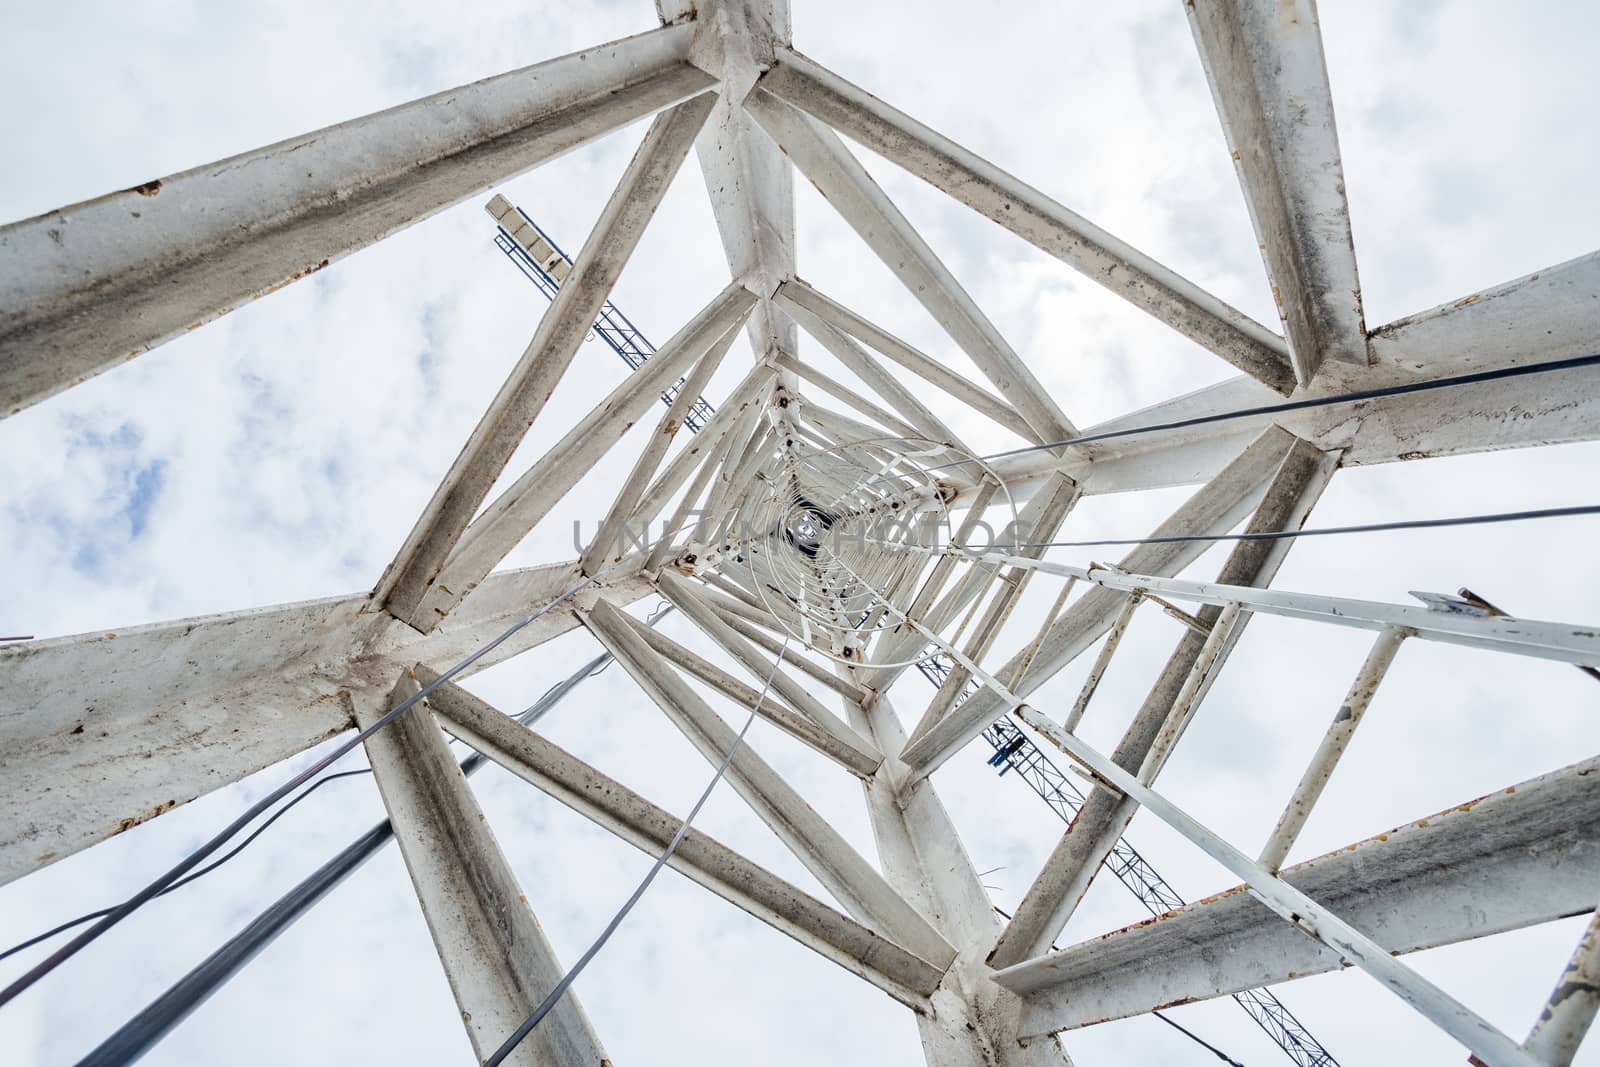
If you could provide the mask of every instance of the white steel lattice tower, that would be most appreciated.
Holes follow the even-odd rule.
[[[1514,619],[1470,594],[1403,605],[1268,589],[1322,491],[1341,467],[1593,440],[1600,428],[1600,252],[1371,330],[1365,322],[1314,0],[1194,0],[1185,7],[1281,313],[1281,335],[792,47],[786,0],[659,0],[661,27],[0,228],[0,412],[13,414],[431,215],[644,117],[649,129],[581,249],[572,260],[505,198],[489,201],[503,247],[553,298],[532,339],[372,593],[0,647],[1,880],[11,880],[357,727],[475,1052],[489,1059],[564,976],[446,743],[456,739],[654,856],[668,848],[682,821],[452,681],[585,627],[833,898],[820,900],[694,828],[684,833],[670,865],[914,1011],[928,1064],[1067,1064],[1061,1033],[1191,1000],[1236,994],[1298,1063],[1333,1062],[1264,987],[1348,965],[1361,968],[1488,1065],[1567,1064],[1600,1003],[1590,929],[1527,1038],[1508,1036],[1401,960],[1401,954],[1590,912],[1600,901],[1600,763],[1592,758],[1304,864],[1283,866],[1403,642],[1434,641],[1600,669],[1596,627]],[[846,136],[1088,277],[1238,369],[1223,383],[1080,429],[862,165]],[[1160,773],[1254,615],[1371,631],[1371,650],[1266,842],[1229,841],[1160,791]],[[929,775],[982,735],[1071,822],[1013,916],[997,915]],[[691,149],[704,173],[731,280],[656,350],[609,301],[613,286]],[[813,185],[987,381],[964,376],[795,273],[794,169]],[[754,713],[861,781],[879,855],[863,856],[722,718],[698,685]],[[576,561],[495,569],[662,399],[668,406]],[[1177,642],[1113,751],[1101,753],[1077,732],[1123,634],[1142,605],[1177,619]],[[1180,484],[1197,488],[1115,565],[1070,566],[1047,558],[1084,496]],[[591,330],[600,329],[635,370],[545,454],[490,496]],[[1185,906],[1120,838],[1142,808],[1229,870],[1244,889]],[[607,1063],[603,1042],[570,991],[505,1062],[567,1065]],[[1131,884],[1160,919],[1056,950],[1056,941],[1102,869]],[[625,610],[657,593],[746,674],[738,678]],[[1020,447],[987,457],[965,444],[936,409],[954,404],[994,422]],[[1070,707],[1034,707],[1029,698],[1098,641],[1097,659]],[[865,396],[800,358],[802,331],[872,392]],[[1050,590],[1042,626],[1006,630],[1029,586]],[[728,395],[703,397],[718,369],[738,362],[743,336],[755,358]],[[1174,577],[1219,542],[1229,551],[1213,582]],[[898,718],[916,699],[899,682],[913,666],[939,686],[924,710]],[[1080,792],[1034,746],[1081,771]],[[87,705],[106,730],[72,730]],[[94,1062],[127,1062],[148,1037]]]

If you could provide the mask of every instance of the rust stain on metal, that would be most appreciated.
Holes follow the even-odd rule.
[[[156,805],[147,811],[121,820],[111,836],[120,834],[144,822],[154,818],[176,807],[179,803],[176,799],[172,799]]]
[[[318,263],[295,272],[280,282],[267,289],[264,295],[274,293],[293,282],[317,272],[329,266],[330,259],[325,258]],[[198,323],[190,325],[189,329],[193,329],[202,324]]]

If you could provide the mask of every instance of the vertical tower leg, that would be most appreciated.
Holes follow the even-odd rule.
[[[932,1013],[918,1014],[917,1023],[926,1063],[931,1067],[1066,1067],[1072,1063],[1057,1040],[1035,1041],[1025,1047],[1018,1041],[1021,999],[992,982],[984,959],[1000,931],[999,921],[958,833],[931,782],[926,778],[908,785],[912,776],[897,757],[906,743],[906,731],[886,698],[873,694],[861,705],[845,699],[845,714],[852,727],[874,741],[885,755],[883,766],[863,784],[884,878],[921,912],[958,951],[957,959],[931,997]]]

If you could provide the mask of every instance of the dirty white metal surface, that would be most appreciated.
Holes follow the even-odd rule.
[[[885,883],[879,874],[766,763],[746,745],[737,750],[727,775],[730,786],[743,796],[819,881],[859,920],[938,966],[948,965],[952,950],[924,918]],[[618,610],[601,600],[586,617],[586,625],[714,766],[734,748],[734,731],[622,621]]]
[[[501,572],[491,577],[450,625],[425,638],[387,614],[368,612],[365,594],[0,646],[0,676],[29,698],[0,704],[0,775],[10,796],[26,799],[0,829],[0,881],[8,881],[297,753],[351,725],[340,694],[387,693],[401,666],[418,661],[451,664],[572,586],[578,573],[575,562]],[[576,626],[572,615],[552,612],[473,665],[481,670]],[[618,603],[634,601],[652,591],[647,581],[629,577],[612,586]]]
[[[576,260],[565,284],[545,314],[532,340],[440,485],[374,592],[375,604],[425,633],[431,631],[457,601],[449,598],[429,612],[422,603],[437,587],[440,572],[458,545],[478,509],[574,357],[715,102],[715,94],[703,93],[656,118]]]
[[[1118,792],[1097,784],[1038,873],[988,961],[999,968],[1045,954],[1082,901],[1102,865],[1137,810],[1137,804]],[[1191,684],[1196,668],[1218,631],[1219,610],[1204,609],[1198,619],[1211,630],[1206,636],[1186,629],[1110,756],[1120,767],[1135,773],[1145,764],[1161,730],[1181,702],[1203,700],[1216,675],[1203,673]],[[1302,442],[1293,442],[1273,475],[1246,529],[1255,532],[1292,529],[1302,524],[1334,472],[1334,460]],[[1243,542],[1234,547],[1219,573],[1237,584],[1264,585],[1271,581],[1293,541]],[[1211,649],[1215,663],[1225,663],[1243,633],[1243,623],[1227,627]]]
[[[943,971],[765,870],[699,830],[691,829],[669,864],[717,894],[910,1004],[934,990]],[[677,818],[534,733],[517,727],[509,718],[462,689],[448,683],[429,698],[445,730],[574,809],[648,853],[662,850],[680,825]],[[431,681],[431,672],[418,671],[418,678]]]
[[[1266,431],[1214,479],[1198,491],[1155,530],[1157,535],[1221,532],[1230,529],[1254,508],[1271,476],[1295,442],[1291,435],[1275,429]],[[1075,601],[1045,636],[1028,669],[1016,684],[1015,691],[1025,697],[1089,646],[1113,625],[1125,598],[1109,589],[1096,589]],[[903,759],[918,772],[925,775],[981,733],[984,727],[1005,712],[1004,702],[993,692],[984,688],[908,747]],[[1204,543],[1141,545],[1130,552],[1119,566],[1142,573],[1173,573],[1202,554]],[[996,673],[1009,678],[1015,666],[1009,662]]]
[[[1240,179],[1289,342],[1296,380],[1301,387],[1311,382],[1326,358],[1363,366],[1367,363],[1366,334],[1337,134],[1315,0],[1217,0],[1185,6]]]
[[[330,262],[644,115],[705,91],[714,81],[688,63],[690,28],[667,27],[506,74],[0,228],[0,419],[270,291],[328,266]]]
[[[1588,784],[1600,767],[1592,759],[1405,825],[1283,871],[1284,879],[1377,938],[1388,950],[1406,953],[1588,912],[1597,899],[1600,874],[1600,794]],[[1029,998],[1030,1031],[1040,1033],[1138,1013],[1166,1005],[1343,967],[1338,953],[1284,922],[1271,922],[1264,906],[1242,887],[1164,916],[1002,971],[996,980]]]
[[[1279,872],[1403,637],[1600,667],[1600,628],[1267,589],[1292,541],[1236,543],[1213,583],[1177,577],[1215,542],[1139,545],[1115,567],[1060,565],[1040,546],[955,553],[920,541],[912,517],[933,517],[964,546],[982,521],[1036,543],[1055,540],[1082,495],[1198,484],[1153,536],[1296,530],[1340,467],[1600,438],[1600,371],[1586,367],[1164,429],[1085,447],[1037,367],[1012,345],[845,145],[844,134],[1108,288],[1246,373],[1090,427],[1092,434],[1588,355],[1600,350],[1600,252],[1366,331],[1322,43],[1312,0],[1197,0],[1185,5],[1283,318],[1283,338],[1046,195],[793,50],[784,0],[659,1],[663,27],[0,229],[0,416],[22,408],[511,176],[638,118],[656,117],[523,354],[373,593],[0,647],[0,681],[27,700],[0,706],[1,881],[16,877],[382,714],[397,676],[407,693],[585,579],[595,584],[476,663],[478,671],[583,624],[712,765],[732,753],[726,779],[839,906],[816,898],[695,829],[686,834],[673,867],[914,1010],[924,1058],[935,1067],[1065,1067],[1056,1032],[1356,964],[1490,1065],[1567,1062],[1595,1015],[1594,960],[1591,928],[1523,1048],[1393,956],[1596,909],[1600,770],[1591,759]],[[474,1049],[491,1052],[562,974],[452,759],[439,726],[635,846],[657,855],[681,826],[676,817],[451,684],[367,743],[379,784]],[[1379,640],[1257,860],[1152,787],[1255,614],[1377,631]],[[726,288],[485,509],[489,493],[567,369],[692,146],[730,269]],[[1000,922],[930,775],[1009,712],[1084,769],[1090,792],[1009,924]],[[1053,954],[1050,949],[1138,809],[1146,808],[1246,883],[1238,889]],[[795,276],[794,166],[979,370],[976,383]],[[689,380],[630,466],[581,561],[492,571],[682,375]],[[1173,651],[1109,757],[1075,733],[1142,596],[1190,611]],[[878,859],[874,864],[724,721],[689,678],[831,759],[826,772],[861,781]],[[576,1000],[569,998],[517,1054],[521,1062],[595,1065],[605,1053]],[[632,619],[625,606],[651,591],[667,596],[744,678]],[[676,431],[743,331],[755,361],[690,441]],[[978,464],[952,429],[951,400],[1036,447]],[[1027,699],[1111,631],[1065,726]],[[902,720],[889,694],[925,649],[948,660],[941,690]],[[1020,644],[1006,626],[1031,581],[1056,605]],[[860,390],[799,353],[797,323],[862,383]],[[633,554],[623,530],[665,516],[671,534]],[[802,381],[842,402],[848,413],[801,394]]]
[[[1018,355],[947,268],[831,129],[823,127],[758,87],[744,104],[799,168],[977,366],[1047,442],[1071,437],[1075,429]]]
[[[753,295],[735,282],[697,314],[637,373],[627,378],[475,518],[463,532],[407,621],[434,620],[418,627],[426,631],[451,612],[525,536],[658,399],[668,387],[726,333],[744,319],[754,301]]]
[[[1095,280],[1278,391],[1288,393],[1295,382],[1285,341],[1192,283],[1023,182],[795,52],[785,50],[759,87],[867,146]]]
[[[478,1057],[485,1060],[559,981],[563,971],[487,823],[425,700],[365,742],[368,758],[461,1015]],[[567,996],[541,1028],[506,1061],[529,1067],[550,1063],[605,1063],[605,1051],[575,996]],[[387,701],[361,697],[355,704],[356,723],[363,728],[421,689],[417,678],[405,671]]]

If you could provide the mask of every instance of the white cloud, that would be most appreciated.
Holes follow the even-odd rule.
[[[532,332],[545,304],[494,250],[480,203],[467,203],[0,424],[1,632],[52,635],[347,592],[375,581]],[[233,10],[177,2],[120,9],[64,4],[9,12],[0,132],[13,161],[0,184],[0,217],[19,218],[652,25],[649,5],[409,7],[283,3]],[[1276,312],[1180,6],[1152,1],[986,11],[901,4],[804,3],[794,16],[799,48],[1009,169],[1267,324]],[[1600,247],[1590,189],[1597,162],[1587,78],[1600,27],[1584,5],[1539,5],[1514,18],[1492,4],[1404,5],[1324,4],[1322,14],[1369,324],[1380,323]],[[916,1061],[909,1013],[842,971],[668,872],[576,988],[617,1063]],[[470,1054],[397,852],[388,850],[326,900],[147,1057],[150,1064],[462,1060]],[[1408,644],[1295,856],[1309,855],[1594,752],[1593,684],[1572,669]],[[881,160],[863,160],[1080,425],[1228,376],[1221,361]],[[70,1062],[382,812],[368,779],[332,784],[215,877],[154,905],[0,1014],[0,1050],[9,1064]],[[1162,782],[1251,851],[1266,832],[1364,652],[1364,637],[1258,618]],[[1523,616],[1592,620],[1600,581],[1592,519],[1301,543],[1288,558],[1279,586],[1391,600],[1466,584]],[[557,950],[575,959],[649,862],[511,776],[489,768],[473,785]],[[1588,501],[1600,448],[1581,446],[1347,471],[1333,481],[1313,525]],[[280,766],[0,889],[0,942],[9,943],[138,886],[287,774]],[[580,689],[542,728],[556,741],[672,810],[686,810],[709,768],[616,667]],[[725,285],[726,268],[692,157],[619,283],[615,300],[658,343]],[[1014,907],[1060,833],[1059,821],[1012,777],[997,782],[973,746],[935,776],[979,869],[999,866],[997,904]],[[798,180],[800,274],[972,377],[981,377],[812,189]],[[1329,975],[1289,985],[1282,995],[1348,1067],[1460,1056],[1459,1050],[1360,975]],[[1418,966],[1516,1035],[1526,1028],[1578,932],[1569,922],[1421,955]],[[641,136],[639,124],[509,183],[504,191],[575,251]],[[1085,727],[1094,742],[1112,745],[1177,636],[1176,623],[1141,616],[1096,698]],[[855,782],[761,723],[751,740],[866,856],[875,853]],[[570,558],[571,518],[600,516],[650,426],[641,424],[513,554],[507,565]],[[620,362],[590,341],[509,468],[513,478],[622,378]],[[519,709],[593,651],[592,639],[574,632],[482,675],[471,686],[505,710]],[[1144,1018],[1067,1035],[1076,1062],[1206,1062],[1203,1050]],[[805,870],[724,787],[702,816],[708,832],[821,896]],[[1187,493],[1167,490],[1084,502],[1065,528],[1073,536],[1137,536]],[[1129,836],[1192,899],[1232,880],[1144,815]],[[1279,1056],[1236,1008],[1222,1000],[1174,1014],[1254,1067]],[[1065,937],[1089,936],[1143,915],[1119,887],[1102,878]],[[1055,589],[1037,581],[1000,643],[1015,648],[1033,634]],[[949,409],[950,422],[982,449],[1015,442],[982,419]],[[1043,706],[1065,709],[1089,667],[1087,656],[1044,688]],[[741,339],[709,392],[720,397],[749,364]],[[914,719],[928,690],[913,676],[894,694],[902,715]],[[668,631],[720,664],[723,656],[676,619]],[[804,340],[805,357],[860,385]],[[1210,577],[1222,553],[1212,551],[1192,571]]]

